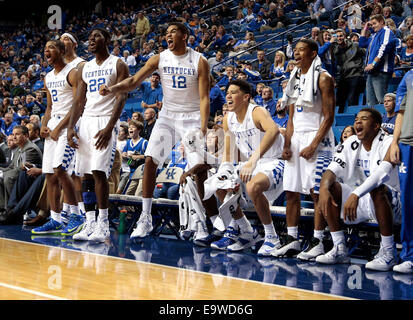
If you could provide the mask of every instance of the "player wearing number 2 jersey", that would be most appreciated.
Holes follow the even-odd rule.
[[[77,93],[72,107],[70,120],[68,128],[68,142],[72,147],[77,149],[76,166],[76,172],[84,176],[86,181],[93,180],[99,214],[95,228],[86,237],[78,240],[86,240],[102,242],[110,236],[108,219],[109,193],[108,178],[110,174],[115,154],[119,120],[126,98],[126,94],[110,94],[104,97],[99,94],[99,87],[104,84],[113,85],[125,79],[129,74],[127,65],[121,59],[109,54],[108,46],[111,38],[109,32],[104,29],[96,28],[91,31],[88,39],[89,43],[89,50],[96,57],[78,68],[79,81]],[[82,118],[79,127],[79,134],[76,133],[75,125],[82,114]],[[86,186],[87,189],[92,189]]]
[[[206,134],[209,111],[209,67],[205,58],[199,53],[186,46],[189,33],[188,29],[183,24],[174,22],[167,27],[166,38],[168,49],[150,58],[145,65],[133,76],[116,85],[106,84],[101,87],[100,93],[106,97],[119,92],[128,92],[138,87],[141,82],[157,70],[160,75],[163,91],[163,105],[151,135],[145,155],[145,163],[143,181],[143,198],[142,213],[136,228],[130,238],[147,236],[152,229],[151,205],[156,176],[157,165],[162,165],[173,146],[188,134],[193,133],[200,138]],[[203,158],[196,152],[191,152],[191,156],[188,156],[188,163],[190,168],[199,163],[203,163]]]

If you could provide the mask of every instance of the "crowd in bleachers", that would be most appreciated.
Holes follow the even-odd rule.
[[[121,57],[129,67],[130,74],[136,73],[150,57],[166,49],[165,31],[169,21],[183,22],[190,31],[188,46],[201,53],[208,59],[211,73],[210,112],[209,130],[219,136],[222,125],[222,117],[226,112],[226,91],[232,79],[246,79],[254,89],[253,102],[266,108],[279,127],[286,127],[289,113],[278,104],[294,66],[293,48],[298,39],[305,36],[314,40],[319,44],[318,54],[325,69],[334,77],[336,89],[336,106],[337,113],[335,127],[336,144],[342,143],[348,133],[345,129],[354,122],[355,108],[367,105],[383,112],[383,128],[391,135],[395,124],[396,88],[401,79],[413,63],[413,4],[408,1],[389,0],[385,1],[301,0],[287,0],[203,1],[189,0],[184,2],[160,1],[154,6],[135,9],[122,4],[104,11],[98,6],[94,13],[68,17],[62,30],[50,30],[46,27],[27,24],[14,29],[4,29],[0,34],[0,128],[1,132],[0,165],[6,168],[12,165],[13,156],[18,148],[13,128],[18,128],[25,134],[23,126],[28,128],[27,138],[41,149],[39,134],[41,123],[47,104],[43,80],[51,68],[43,56],[43,49],[47,39],[56,39],[65,31],[73,32],[80,40],[77,54],[88,61],[92,56],[87,49],[87,33],[94,27],[108,28],[112,35],[110,50],[111,54]],[[119,163],[111,175],[118,175],[110,189],[111,193],[139,194],[139,180],[133,177],[144,162],[144,152],[158,113],[162,106],[162,84],[158,73],[154,73],[137,89],[130,93],[120,119],[122,122],[117,146]],[[182,144],[174,148],[165,166],[186,168],[185,151]],[[162,183],[156,186],[155,197],[179,198],[177,184]],[[26,210],[48,210],[37,202],[39,193],[27,202]],[[7,192],[15,202],[24,195],[17,184],[14,188],[12,183]],[[375,30],[368,20],[373,14],[382,16],[384,24]],[[18,174],[26,174],[34,179],[42,173],[26,168],[13,177],[16,182]],[[370,59],[374,51],[382,50],[387,62]],[[385,74],[385,79],[378,79],[373,69]],[[0,209],[6,210],[10,207],[5,198]],[[379,32],[386,32],[386,36],[378,37]]]

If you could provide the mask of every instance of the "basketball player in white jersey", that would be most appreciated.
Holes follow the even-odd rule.
[[[106,85],[101,86],[100,91],[101,95],[113,94],[121,92],[128,92],[136,88],[157,69],[161,77],[163,93],[163,105],[150,138],[145,154],[146,155],[143,178],[142,213],[130,238],[141,238],[146,236],[153,230],[151,212],[152,198],[155,185],[157,167],[162,165],[175,144],[188,134],[195,131],[198,133],[198,137],[205,137],[209,113],[209,66],[206,59],[201,54],[186,46],[189,33],[188,29],[183,24],[174,22],[169,25],[166,32],[166,40],[168,44],[168,49],[150,58],[142,68],[133,76],[114,86]],[[198,152],[192,152],[188,157],[189,168],[204,161]]]
[[[265,234],[264,243],[258,252],[259,255],[269,256],[281,246],[278,236],[275,230],[270,211],[270,204],[283,192],[282,185],[282,176],[284,165],[284,161],[280,159],[282,155],[284,140],[277,126],[265,108],[250,103],[252,92],[251,86],[245,80],[232,80],[228,88],[226,97],[229,113],[224,117],[223,124],[225,135],[223,160],[218,172],[234,171],[233,165],[234,161],[231,156],[234,146],[247,161],[240,165],[239,176],[242,182],[246,184],[246,191],[253,203],[260,220],[264,226]],[[238,207],[231,220],[238,225],[240,232],[238,239],[225,248],[231,251],[239,251],[253,246],[259,240],[258,231],[254,230],[239,206]],[[217,243],[215,248],[221,249]]]
[[[397,254],[393,234],[393,218],[399,219],[401,210],[400,193],[400,186],[397,166],[390,162],[390,147],[393,138],[381,129],[382,117],[378,111],[372,108],[364,108],[356,116],[354,126],[356,134],[347,139],[337,150],[332,161],[323,175],[320,188],[319,204],[321,213],[326,217],[334,245],[332,250],[316,258],[316,262],[326,264],[349,263],[350,259],[346,245],[344,232],[341,225],[341,220],[348,224],[356,224],[370,220],[378,221],[381,238],[380,249],[374,259],[366,264],[366,269],[378,271],[389,271],[397,262]]]
[[[81,230],[83,223],[83,218],[79,215],[74,184],[67,172],[67,171],[75,150],[68,145],[66,129],[70,116],[69,112],[73,102],[73,98],[76,92],[78,80],[77,75],[77,69],[64,61],[65,45],[59,40],[51,40],[46,43],[44,55],[48,62],[54,69],[47,74],[44,81],[47,95],[47,107],[41,129],[41,136],[45,138],[44,154],[43,158],[42,171],[46,174],[47,188],[47,193],[50,204],[51,212],[51,219],[41,227],[31,230],[35,234],[60,233],[63,235],[72,235]],[[60,189],[59,184],[62,186],[65,196],[67,202],[70,207],[70,222],[64,229],[60,207]]]
[[[71,65],[76,68],[85,63],[86,61],[82,58],[77,56],[76,51],[78,47],[78,39],[75,34],[69,32],[65,32],[60,36],[60,40],[64,43],[65,47],[65,52],[64,59],[66,63]],[[77,199],[80,213],[85,213],[85,205],[83,201],[82,192],[82,181],[80,176],[76,175],[75,170],[76,156],[76,152],[75,152],[68,170],[68,174],[70,175],[75,185]],[[66,213],[68,204],[67,203],[66,198],[64,198],[63,203],[62,217],[64,220],[64,211]],[[91,206],[94,207],[94,204]]]
[[[331,160],[334,146],[334,136],[331,128],[334,121],[335,95],[333,79],[324,69],[319,69],[318,83],[313,84],[316,89],[316,94],[313,93],[313,105],[304,107],[300,105],[293,104],[289,105],[289,119],[287,124],[283,154],[285,164],[283,184],[287,200],[286,212],[287,232],[286,240],[282,247],[273,256],[293,255],[301,251],[300,244],[298,240],[298,226],[300,215],[300,194],[311,194],[314,204],[315,211],[314,216],[314,236],[309,245],[297,258],[306,260],[312,260],[318,255],[324,253],[324,247],[322,241],[326,222],[317,210],[318,192],[322,174]],[[306,90],[306,75],[316,58],[318,51],[318,46],[315,41],[308,39],[300,39],[294,50],[294,57],[297,69],[296,78],[292,77],[289,81],[299,81],[298,95],[304,94]]]
[[[110,237],[108,215],[109,199],[109,190],[108,179],[110,175],[116,149],[116,144],[119,122],[119,118],[126,100],[126,94],[110,94],[104,97],[99,94],[99,87],[104,84],[113,85],[125,79],[129,74],[128,67],[121,59],[110,54],[108,48],[111,36],[106,29],[96,28],[89,33],[89,51],[96,57],[80,66],[78,70],[78,90],[72,107],[68,130],[68,140],[70,145],[77,149],[76,166],[76,172],[84,176],[86,181],[94,180],[94,188],[99,212],[96,224],[94,222],[94,213],[90,216],[86,215],[86,225],[74,240],[88,240],[96,242],[103,242]],[[74,127],[82,115],[78,134]]]

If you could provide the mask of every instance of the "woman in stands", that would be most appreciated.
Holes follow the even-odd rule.
[[[275,80],[281,80],[286,78],[285,73],[287,66],[286,57],[284,53],[284,52],[280,51],[280,50],[275,53],[274,62],[271,67],[270,72],[270,78],[274,79]]]
[[[412,65],[413,63],[413,34],[411,34],[406,37],[406,47],[403,47],[401,50],[400,59],[400,63],[403,65]]]

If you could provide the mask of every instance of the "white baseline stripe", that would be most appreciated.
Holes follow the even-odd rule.
[[[38,291],[32,290],[25,288],[12,285],[0,282],[0,286],[15,290],[21,291],[35,295],[43,297],[50,299],[57,300],[68,300],[68,299],[44,293]]]

